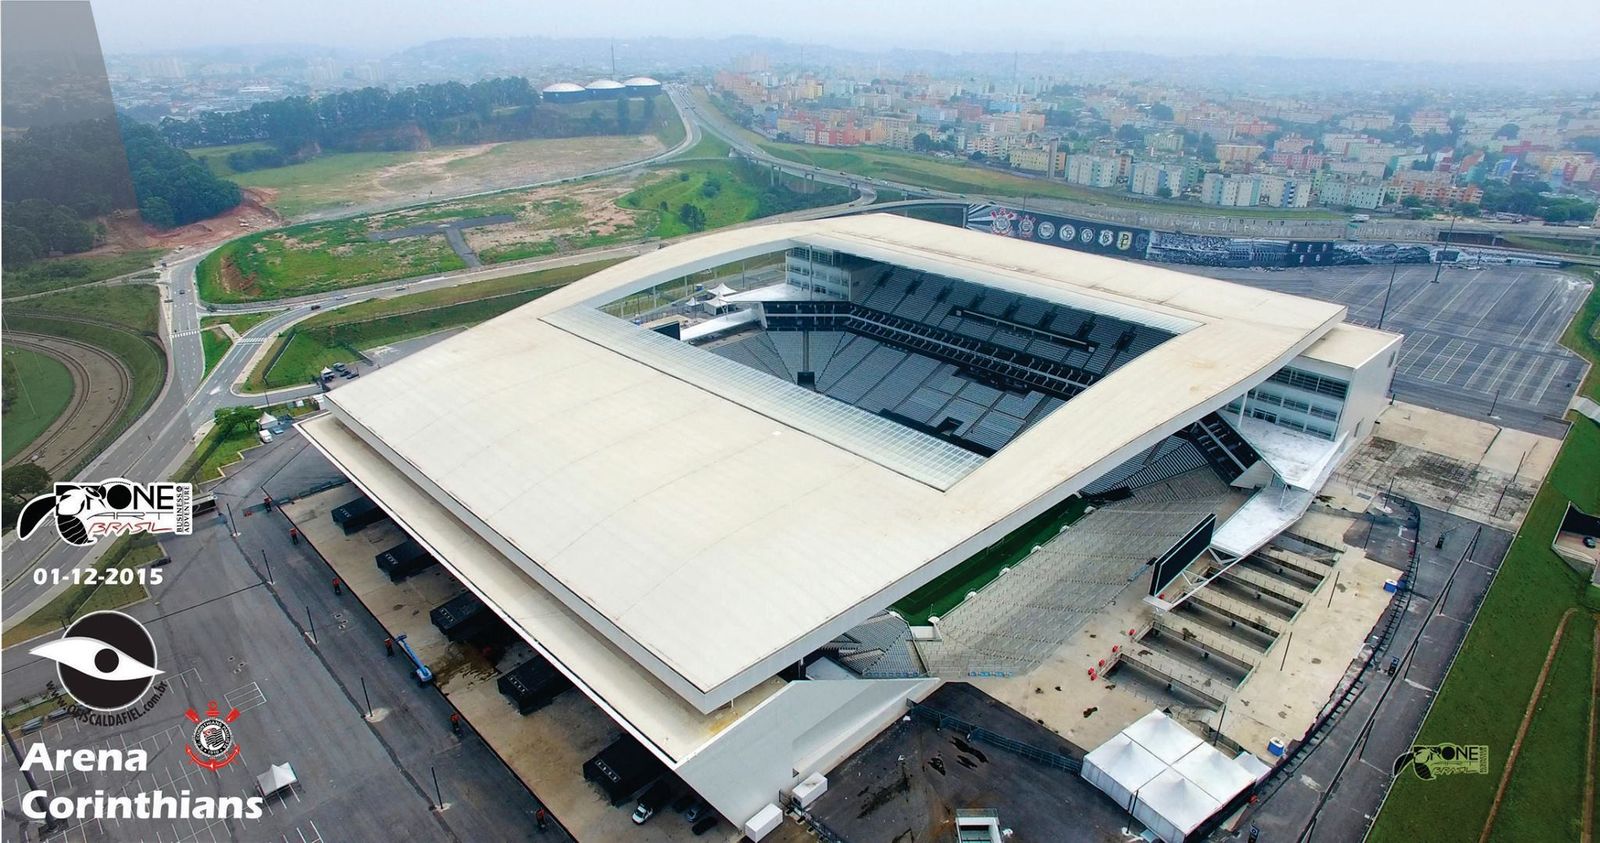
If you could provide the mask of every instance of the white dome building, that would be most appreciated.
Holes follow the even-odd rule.
[[[549,102],[572,102],[586,100],[590,94],[585,88],[576,84],[568,82],[559,82],[544,87],[541,91],[542,99]]]

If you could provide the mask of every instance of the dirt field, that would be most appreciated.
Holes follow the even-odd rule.
[[[617,207],[616,200],[637,187],[641,175],[634,173],[575,186],[567,185],[542,188],[518,195],[522,203],[515,222],[474,228],[464,232],[468,245],[481,255],[486,251],[517,245],[549,243],[555,241],[578,242],[594,237],[607,237],[636,226],[641,213]]]
[[[96,347],[57,337],[20,333],[7,333],[6,342],[55,358],[66,366],[74,382],[72,399],[60,416],[32,443],[13,458],[12,463],[28,461],[35,462],[54,476],[76,464],[114,423],[130,399],[132,374],[118,359]]]
[[[142,222],[135,212],[119,212],[104,219],[107,228],[106,241],[86,254],[91,256],[118,253],[139,249],[154,248],[171,249],[181,245],[189,247],[210,246],[252,231],[273,227],[282,222],[282,218],[268,207],[273,197],[273,191],[247,187],[244,199],[239,206],[219,216],[169,230],[161,230]]]
[[[427,201],[451,198],[574,176],[590,171],[648,158],[665,150],[654,135],[530,140],[437,149],[415,153],[409,159],[373,168],[341,167],[338,155],[302,165],[241,175],[246,182],[254,178],[277,190],[269,202],[300,221],[384,210]]]

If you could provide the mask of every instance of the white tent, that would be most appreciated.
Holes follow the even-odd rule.
[[[1134,805],[1131,813],[1166,843],[1183,843],[1186,837],[1219,810],[1224,805],[1172,768],[1159,775],[1134,794]]]
[[[258,420],[258,428],[266,428],[276,425],[278,422],[277,418],[269,413],[264,412]]]
[[[1168,768],[1167,765],[1125,735],[1119,733],[1085,756],[1081,773],[1084,779],[1113,798],[1125,810],[1130,810],[1134,793]]]
[[[1253,775],[1236,762],[1228,758],[1212,746],[1202,743],[1173,765],[1173,769],[1203,789],[1220,803],[1225,804],[1254,783]]]
[[[287,763],[270,765],[268,771],[257,777],[258,789],[262,796],[267,796],[296,783],[297,779],[291,764]]]
[[[1152,711],[1086,755],[1081,772],[1083,778],[1110,796],[1166,843],[1179,843],[1259,780],[1256,768],[1228,758],[1159,710]]]
[[[1123,733],[1168,765],[1172,765],[1202,743],[1201,739],[1159,710],[1155,710],[1126,728]]]
[[[736,292],[735,290],[724,283],[720,283],[709,291],[718,297],[722,297],[730,295]]]

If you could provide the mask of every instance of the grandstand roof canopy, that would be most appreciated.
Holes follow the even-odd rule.
[[[703,712],[722,705],[1004,535],[1100,475],[1256,385],[1326,334],[1345,314],[1341,306],[888,214],[743,228],[699,237],[611,267],[329,393],[334,417],[611,643]],[[903,469],[911,438],[841,437],[840,430],[876,431],[883,419],[837,401],[801,414],[784,402],[803,399],[780,390],[757,393],[721,377],[684,371],[681,356],[652,357],[617,337],[651,333],[597,311],[598,306],[702,270],[799,246],[822,248],[1062,302],[1177,331],[1178,335],[1123,365],[975,466],[945,475]],[[810,393],[746,368],[747,376]],[[490,602],[517,599],[484,589]],[[678,342],[686,353],[714,355]]]

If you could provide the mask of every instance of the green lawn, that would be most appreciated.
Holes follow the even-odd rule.
[[[1562,343],[1592,362],[1600,361],[1600,269],[1585,269],[1578,272],[1594,285],[1582,306],[1568,326],[1562,338]],[[1592,365],[1579,389],[1578,393],[1600,402],[1600,363]]]
[[[159,331],[159,294],[155,285],[137,284],[91,289],[70,290],[15,303],[7,308],[10,314],[26,313],[96,320],[115,324],[133,331],[153,335]]]
[[[239,302],[295,296],[464,268],[465,264],[449,247],[442,234],[384,242],[367,240],[368,229],[362,219],[301,225],[250,235],[230,242],[210,254],[199,265],[197,277],[201,298],[211,302]]]
[[[166,355],[156,339],[158,324],[159,294],[153,285],[140,284],[91,289],[70,290],[17,303],[6,309],[7,327],[15,330],[63,337],[99,347],[121,360],[132,375],[130,402],[101,443],[106,445],[141,416],[160,391],[166,377]]]
[[[606,260],[509,276],[450,288],[430,290],[404,296],[360,302],[307,319],[280,336],[269,353],[245,382],[246,392],[304,384],[332,362],[357,362],[357,350],[420,336],[448,328],[477,323],[497,316],[559,287],[619,262]]]
[[[3,272],[4,297],[11,297],[68,288],[145,270],[155,273],[154,265],[164,251],[157,249],[149,249],[108,256],[69,256],[39,260],[17,268],[6,268]]]
[[[204,376],[208,376],[216,365],[233,345],[233,340],[218,328],[206,328],[200,334],[204,353],[205,363]]]
[[[691,147],[677,160],[682,161],[694,159],[726,159],[731,149],[730,145],[719,137],[709,132],[702,132],[701,140]]]
[[[65,627],[78,618],[91,612],[120,608],[144,599],[148,594],[144,586],[136,582],[131,584],[97,585],[72,585],[36,612],[5,631],[0,640],[6,648]],[[156,539],[148,534],[119,537],[93,567],[101,571],[144,566],[163,554]]]
[[[1582,256],[1593,256],[1600,257],[1600,252],[1595,249],[1593,239],[1585,240],[1540,237],[1517,234],[1501,234],[1498,239],[1507,246],[1539,251]]]
[[[1584,789],[1585,746],[1589,723],[1594,655],[1594,620],[1579,612],[1570,619],[1546,683],[1496,820],[1492,839],[1498,843],[1539,843],[1543,841],[1578,840],[1581,836],[1581,811]],[[1524,706],[1516,705],[1519,715]]]
[[[243,334],[256,325],[274,316],[281,314],[285,310],[280,309],[245,313],[207,316],[202,318],[201,323],[203,327],[211,327],[224,324],[231,325],[236,332]]]
[[[1549,547],[1569,501],[1589,512],[1600,512],[1600,425],[1572,413],[1573,424],[1553,467],[1526,516],[1417,740],[1489,746],[1489,776],[1449,776],[1428,783],[1407,775],[1397,780],[1369,838],[1373,841],[1476,840],[1486,818],[1510,748],[1560,618],[1570,608],[1585,615],[1572,622],[1523,747],[1492,836],[1495,841],[1573,839],[1571,822],[1582,804],[1573,800],[1573,785],[1581,788],[1584,775],[1584,730],[1574,730],[1575,708],[1588,706],[1587,670],[1577,667],[1593,646],[1570,640],[1590,635],[1593,613],[1600,609],[1600,595]],[[1597,310],[1593,294],[1566,334],[1576,351],[1594,361],[1595,345],[1590,341]]]
[[[1045,512],[993,545],[956,566],[900,600],[891,607],[912,625],[926,624],[929,616],[942,616],[961,602],[969,592],[977,591],[1000,575],[1000,570],[1018,564],[1037,546],[1058,534],[1061,528],[1074,522],[1083,516],[1088,502],[1075,496]]]
[[[59,417],[72,399],[74,385],[68,369],[53,357],[15,346],[4,348],[5,409],[0,420],[0,436],[3,440],[3,459],[7,461],[27,447]]]

